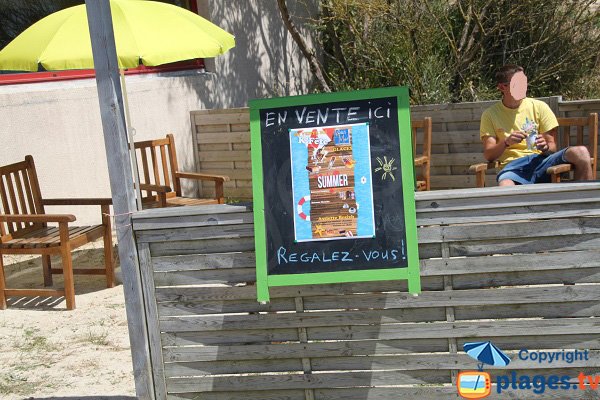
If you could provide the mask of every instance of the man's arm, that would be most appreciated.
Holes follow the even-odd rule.
[[[513,132],[504,140],[498,141],[496,137],[488,136],[483,139],[483,145],[484,149],[483,154],[485,159],[491,162],[499,158],[506,149],[510,146],[521,142],[527,136],[522,132]]]
[[[484,148],[483,155],[485,159],[491,162],[499,158],[504,151],[507,147],[504,141],[498,142],[496,137],[489,136],[483,139],[483,146]]]

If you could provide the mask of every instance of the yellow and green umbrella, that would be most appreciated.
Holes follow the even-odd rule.
[[[224,53],[235,46],[234,36],[191,11],[169,4],[142,0],[111,0],[110,2],[119,68],[134,68],[140,65],[153,66],[179,61],[199,58],[214,57]],[[45,17],[28,28],[0,51],[0,70],[27,71],[38,71],[39,66],[47,70],[93,69],[93,59],[85,5],[81,5],[62,10]]]

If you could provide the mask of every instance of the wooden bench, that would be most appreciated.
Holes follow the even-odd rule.
[[[229,176],[179,171],[174,138],[172,134],[168,134],[164,139],[135,142],[134,147],[140,161],[140,171],[143,175],[140,179],[140,189],[147,193],[142,198],[143,208],[150,208],[176,206],[187,206],[209,204],[224,204],[224,196],[223,183],[229,181]],[[216,198],[191,198],[182,196],[181,179],[189,179],[215,181]]]
[[[75,295],[73,274],[98,274],[106,276],[107,287],[114,287],[114,273],[112,239],[109,209],[112,200],[96,198],[82,199],[71,198],[65,199],[43,199],[41,193],[33,158],[29,154],[24,161],[0,167],[0,309],[5,309],[7,305],[6,298],[12,296],[36,296],[65,297],[67,309],[71,310],[75,308]],[[44,286],[52,286],[52,274],[64,274],[64,290],[44,289],[10,289],[6,287],[3,262],[3,254],[38,254],[42,256]],[[102,237],[104,238],[104,247],[105,267],[101,269],[74,269],[72,265],[71,250]],[[72,206],[75,205],[100,205],[102,216],[102,224],[90,226],[68,226],[77,219],[72,214],[45,214],[44,206]],[[50,255],[60,255],[62,259],[62,269],[52,268]],[[53,223],[58,226],[48,226]]]
[[[416,182],[416,191],[429,191],[431,186],[430,172],[431,162],[432,121],[431,117],[426,117],[422,120],[415,120],[411,121],[411,125],[413,145],[414,166],[421,169],[421,174],[417,175]],[[420,154],[417,154],[417,137],[419,128],[423,131],[422,150]]]
[[[585,145],[587,147],[591,157],[593,179],[596,179],[597,175],[598,141],[598,113],[590,113],[588,117],[579,117],[557,118],[559,124],[558,131],[556,135],[557,150],[573,145],[581,146]],[[492,162],[475,164],[470,166],[469,171],[476,175],[476,187],[485,187],[485,175],[487,170],[491,169],[495,169],[499,167],[499,162]],[[572,170],[572,164],[562,164],[548,168],[547,172],[551,177],[552,183],[557,183],[561,181],[561,174],[568,173]],[[587,128],[587,141],[585,137],[585,128]]]

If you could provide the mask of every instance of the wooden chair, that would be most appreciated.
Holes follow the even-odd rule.
[[[228,176],[179,171],[177,160],[175,143],[173,134],[169,134],[163,139],[135,142],[134,147],[140,161],[140,189],[147,194],[141,198],[144,208],[211,204],[220,204],[224,203],[223,183],[229,181]],[[180,179],[189,179],[215,181],[216,198],[187,198],[182,196]]]
[[[589,117],[579,117],[557,118],[559,125],[556,137],[557,145],[557,149],[561,149],[573,145],[585,145],[588,149],[590,153],[592,167],[593,179],[596,179],[597,175],[598,141],[598,113],[590,113]],[[476,187],[485,187],[485,175],[487,170],[498,168],[499,162],[489,162],[470,165],[469,172],[476,174]],[[572,169],[572,164],[560,164],[547,169],[547,173],[551,176],[551,182],[556,183],[561,181],[561,174],[570,172]],[[587,141],[584,134],[587,126]]]
[[[6,296],[36,296],[65,297],[67,309],[71,310],[75,308],[75,296],[73,274],[100,274],[106,276],[107,287],[114,287],[114,273],[111,224],[109,214],[110,199],[91,198],[87,199],[42,199],[33,157],[28,154],[24,161],[0,167],[0,310],[7,307]],[[7,289],[2,258],[4,254],[40,254],[42,258],[44,286],[52,286],[52,274],[64,274],[64,290],[40,289]],[[104,238],[105,269],[73,269],[71,251],[76,248],[101,237]],[[102,213],[102,224],[91,226],[68,226],[77,219],[72,214],[46,214],[43,206],[72,206],[74,205],[99,205]],[[62,255],[62,269],[51,268],[50,255]],[[58,223],[52,227],[48,223]]]
[[[415,120],[411,121],[413,147],[414,165],[421,168],[421,174],[417,176],[417,191],[430,191],[430,179],[431,153],[432,121],[431,117],[426,117],[422,120]],[[418,129],[423,129],[423,137],[422,154],[416,155]]]

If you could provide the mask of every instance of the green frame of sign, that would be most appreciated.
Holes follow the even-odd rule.
[[[253,188],[253,201],[256,259],[257,301],[269,302],[269,287],[282,286],[388,280],[407,280],[409,293],[416,294],[421,292],[417,238],[414,186],[403,185],[404,211],[406,234],[408,267],[297,274],[275,275],[268,275],[267,260],[266,230],[264,211],[264,198],[260,110],[266,109],[348,101],[374,98],[397,97],[398,129],[399,135],[402,182],[414,182],[414,174],[408,88],[404,87],[391,87],[349,92],[327,93],[279,98],[250,100],[251,151]],[[401,131],[409,134],[400,135]]]

